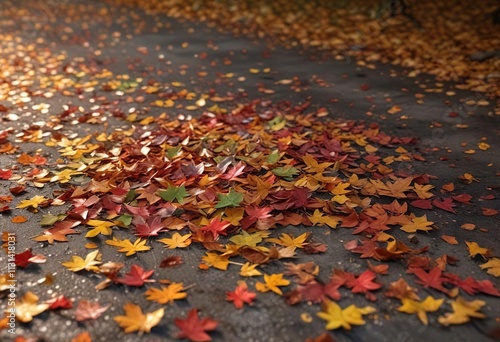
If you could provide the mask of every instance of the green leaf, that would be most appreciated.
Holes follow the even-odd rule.
[[[50,226],[54,224],[58,221],[60,221],[64,219],[67,215],[63,214],[56,215],[48,214],[46,215],[44,215],[41,220],[40,223],[41,226]]]
[[[275,149],[267,158],[267,163],[270,164],[274,164],[278,162],[281,156],[279,152],[276,150]]]
[[[181,146],[176,147],[167,149],[166,154],[169,159],[172,159],[180,154],[181,148]]]
[[[282,167],[278,167],[272,170],[272,171],[276,176],[283,177],[292,177],[298,174],[299,174],[299,170],[292,166],[288,165]]]
[[[278,131],[284,128],[287,122],[283,117],[276,117],[270,121],[269,122],[268,124],[272,131]]]
[[[243,194],[237,192],[232,189],[231,189],[228,194],[224,195],[224,194],[217,194],[219,201],[215,207],[216,208],[234,207],[239,206],[239,205],[243,200]]]
[[[129,190],[127,193],[126,198],[125,196],[124,202],[128,203],[132,202],[137,195],[137,193],[133,190]]]
[[[174,186],[169,185],[167,189],[165,190],[159,191],[159,193],[160,197],[166,201],[171,202],[175,201],[176,199],[178,203],[182,202],[184,198],[188,196],[188,192],[186,190],[185,186],[176,187]]]
[[[119,225],[125,227],[129,227],[132,222],[133,216],[131,215],[125,214],[120,216],[115,220],[119,221]]]

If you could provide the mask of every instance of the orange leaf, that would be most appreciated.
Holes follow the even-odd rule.
[[[27,219],[23,216],[16,216],[11,219],[12,224],[13,223],[23,223],[27,221]]]
[[[25,153],[21,154],[17,159],[17,162],[23,165],[28,165],[32,163],[34,158]]]
[[[449,183],[442,186],[443,191],[444,190],[450,192],[454,191],[455,188],[453,183]]]
[[[443,236],[442,234],[441,239],[448,243],[453,245],[457,245],[458,243],[458,242],[454,236],[444,235]]]
[[[87,332],[83,332],[81,333],[71,340],[71,342],[92,342],[92,339],[89,333]]]
[[[467,230],[474,230],[476,226],[475,225],[475,224],[470,223],[466,223],[462,225],[461,224],[461,228]]]
[[[498,210],[495,209],[482,207],[482,214],[485,216],[494,216],[498,214],[499,213]]]

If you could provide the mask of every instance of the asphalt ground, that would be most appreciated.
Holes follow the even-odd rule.
[[[70,4],[55,0],[47,2],[26,1],[20,2],[0,1],[0,53],[3,75],[0,103],[10,109],[2,113],[1,130],[14,130],[9,138],[18,149],[14,154],[0,154],[1,169],[13,168],[20,153],[39,153],[49,158],[51,168],[57,165],[58,151],[26,136],[34,124],[46,131],[54,122],[49,116],[64,112],[63,106],[82,106],[82,113],[104,109],[89,120],[63,122],[57,130],[67,136],[80,136],[119,129],[127,130],[135,123],[117,118],[116,111],[158,116],[167,111],[170,115],[199,116],[204,109],[189,110],[190,101],[181,102],[184,108],[168,108],[151,105],[156,95],[142,92],[130,82],[117,89],[89,85],[90,90],[79,93],[77,87],[57,85],[56,75],[91,83],[105,69],[116,75],[126,75],[140,84],[157,82],[173,89],[184,88],[197,94],[214,93],[225,100],[218,104],[229,109],[256,99],[269,100],[275,103],[284,100],[299,104],[309,100],[314,108],[326,108],[330,114],[323,120],[362,120],[379,125],[381,130],[392,136],[415,137],[419,141],[408,148],[425,156],[426,161],[413,164],[410,173],[431,173],[436,189],[454,181],[457,193],[464,192],[474,197],[471,205],[459,205],[457,215],[437,209],[425,212],[440,230],[418,235],[419,245],[429,245],[433,257],[452,255],[461,261],[452,271],[460,275],[490,280],[498,287],[500,282],[479,268],[482,259],[470,258],[463,241],[473,241],[498,253],[500,236],[498,232],[499,216],[483,216],[481,207],[499,209],[499,118],[493,114],[493,103],[485,102],[481,94],[453,89],[453,84],[439,83],[428,77],[407,78],[408,70],[384,65],[362,66],[347,58],[335,60],[321,52],[284,49],[261,41],[221,34],[214,28],[161,16],[149,16],[142,12],[95,1],[77,1]],[[325,332],[324,322],[316,317],[318,306],[305,303],[289,307],[280,296],[261,292],[253,306],[238,311],[224,299],[225,292],[233,289],[239,277],[236,270],[203,272],[197,269],[204,249],[194,245],[181,253],[185,265],[168,270],[168,277],[192,284],[187,301],[179,301],[168,307],[167,320],[145,335],[125,334],[112,318],[122,313],[122,305],[130,300],[149,312],[158,306],[145,300],[142,289],[117,286],[98,292],[93,288],[101,279],[91,274],[83,275],[70,272],[59,265],[74,255],[86,255],[82,235],[69,236],[69,242],[50,244],[34,242],[31,238],[40,233],[40,215],[64,213],[68,205],[44,207],[37,214],[18,208],[2,214],[2,231],[16,231],[18,251],[31,247],[33,253],[47,255],[47,262],[16,271],[20,294],[33,290],[44,300],[58,292],[76,300],[86,299],[112,305],[99,319],[86,323],[75,322],[71,311],[45,312],[28,324],[18,324],[16,334],[48,341],[69,341],[80,332],[89,331],[93,341],[175,341],[174,317],[184,316],[193,307],[199,308],[203,315],[217,318],[220,327],[210,335],[216,341],[304,341]],[[475,295],[488,303],[482,310],[488,318],[463,325],[442,328],[435,320],[428,326],[422,325],[416,317],[397,312],[398,303],[381,297],[376,305],[380,315],[389,318],[367,319],[367,323],[350,331],[336,330],[330,334],[340,341],[418,341],[444,339],[452,341],[489,341],[500,317],[500,301],[495,296]],[[366,268],[366,261],[354,257],[342,245],[353,238],[346,229],[314,228],[316,237],[329,247],[326,253],[298,257],[297,262],[314,261],[320,266],[320,277],[326,280],[333,266],[356,271]],[[157,246],[149,253],[128,259],[111,249],[103,249],[103,258],[124,262],[126,270],[132,262],[151,270],[169,252]],[[51,197],[69,184],[48,183],[41,188],[28,187],[26,193],[15,197],[14,204],[37,195]],[[404,265],[394,263],[384,284],[406,275]],[[266,273],[282,273],[282,262],[266,264]],[[461,246],[449,245],[439,238],[444,234],[456,236]],[[342,303],[368,304],[362,296],[351,296]],[[468,184],[461,183],[459,177],[469,172],[478,180]],[[309,228],[299,227],[279,228],[296,236]],[[6,195],[15,180],[2,180],[2,195]],[[14,215],[23,215],[29,220],[22,224],[10,223]],[[474,223],[477,228],[471,231],[459,228],[465,223]],[[9,342],[13,337],[2,329],[0,339]],[[75,177],[70,184],[80,185],[89,179]],[[309,323],[300,318],[305,312],[315,318]],[[492,147],[484,151],[476,146],[485,141]],[[45,89],[55,87],[50,98],[44,97]],[[51,284],[41,282],[48,274],[54,279]],[[393,114],[387,113],[396,105],[402,110]],[[436,295],[435,290],[427,290],[429,295]],[[0,263],[7,264],[3,254]],[[23,94],[28,88],[31,95]]]

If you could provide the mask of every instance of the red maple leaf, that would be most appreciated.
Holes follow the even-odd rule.
[[[467,194],[458,194],[460,195],[452,196],[453,200],[457,201],[458,202],[463,203],[470,204],[470,201],[472,198],[473,197]]]
[[[490,280],[479,280],[481,281],[477,281],[476,288],[481,292],[490,295],[500,297],[500,292],[494,285]]]
[[[28,266],[32,263],[45,263],[46,261],[46,257],[42,255],[37,254],[37,255],[32,254],[31,249],[27,249],[27,250],[21,253],[15,255],[15,259],[14,262],[18,267],[23,268],[27,267]]]
[[[361,245],[358,245],[356,240],[354,240],[344,244],[344,247],[348,250],[352,252],[357,254],[361,254],[360,258],[372,258],[379,259],[375,256],[377,256],[377,252],[378,244],[376,241],[368,240],[363,240],[361,241]]]
[[[218,323],[215,319],[207,318],[200,319],[198,315],[198,309],[192,309],[188,314],[185,319],[176,318],[174,322],[175,324],[180,330],[178,334],[178,338],[186,338],[194,342],[198,342],[211,341],[211,337],[205,332],[215,330],[217,327]]]
[[[451,284],[460,288],[464,291],[470,295],[473,295],[477,293],[477,281],[473,278],[469,276],[464,280],[461,279],[458,275],[451,273],[446,273],[442,276],[444,277],[444,281],[442,282],[446,283]]]
[[[246,166],[244,163],[240,162],[238,162],[238,164],[232,168],[225,174],[221,175],[220,178],[226,180],[230,181],[233,180],[243,173],[243,171]]]
[[[249,206],[245,208],[245,212],[246,212],[248,216],[245,216],[240,222],[240,223],[245,231],[248,228],[253,224],[259,221],[260,220],[264,220],[272,216],[270,212],[274,209],[271,207],[263,207]]]
[[[231,301],[232,301],[235,307],[239,309],[243,308],[243,307],[245,303],[250,304],[252,304],[253,300],[257,297],[255,293],[248,290],[248,287],[246,283],[242,282],[236,287],[234,291],[226,293],[226,300]]]
[[[105,209],[109,212],[111,212],[120,213],[122,209],[122,201],[121,199],[117,200],[116,196],[107,194],[107,195],[103,196],[101,203],[104,209]]]
[[[427,272],[420,268],[412,269],[412,273],[419,278],[416,283],[420,284],[427,288],[429,287],[440,291],[444,293],[448,293],[448,290],[443,287],[443,283],[444,279],[442,276],[442,270],[437,266],[433,268],[428,272]]]
[[[456,213],[456,211],[452,208],[456,206],[451,198],[445,198],[443,201],[436,199],[433,200],[432,204],[436,207],[449,212]]]
[[[214,240],[218,238],[220,234],[221,235],[227,235],[225,231],[230,225],[229,221],[222,220],[218,217],[214,217],[207,226],[202,227],[200,230],[203,231],[208,231],[212,233]]]
[[[57,297],[52,299],[47,302],[51,306],[49,307],[51,310],[60,309],[69,309],[73,307],[73,305],[71,301],[63,295],[61,295]]]
[[[116,282],[130,286],[134,286],[138,287],[143,286],[145,282],[153,282],[156,280],[148,279],[154,274],[154,270],[146,271],[141,267],[135,264],[131,266],[131,270],[122,278],[116,278]]]
[[[342,223],[340,226],[344,228],[351,228],[356,227],[359,223],[359,217],[356,211],[353,210],[347,217],[343,217],[342,219]]]
[[[157,216],[151,218],[146,221],[140,216],[136,216],[136,220],[134,220],[136,225],[134,234],[138,237],[144,237],[157,236],[159,232],[166,229],[161,220],[161,217]]]
[[[376,278],[376,274],[372,270],[367,270],[355,278],[350,276],[348,278],[347,276],[345,285],[350,288],[353,293],[365,293],[366,298],[370,300],[374,300],[377,298],[373,294],[368,291],[376,290],[382,287],[382,285],[374,282],[373,280]]]
[[[145,217],[149,217],[150,215],[150,213],[147,206],[138,206],[138,207],[127,205],[129,204],[124,204],[125,208],[129,211],[129,213],[133,215]]]
[[[415,200],[409,203],[411,205],[417,208],[424,209],[428,210],[433,209],[432,203],[430,200],[422,199],[418,199],[420,200]]]
[[[304,300],[316,303],[319,303],[323,301],[328,297],[334,300],[340,300],[340,292],[338,291],[339,285],[335,283],[330,282],[326,284],[323,284],[314,280],[304,285],[298,286],[297,290],[301,295]]]
[[[272,196],[276,203],[272,203],[272,207],[277,210],[284,210],[292,208],[308,208],[310,203],[309,199],[311,195],[311,191],[307,188],[302,188],[298,187],[291,190],[281,190],[276,192]]]

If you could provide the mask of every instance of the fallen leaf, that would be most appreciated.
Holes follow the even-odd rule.
[[[26,208],[31,207],[35,209],[37,208],[48,201],[48,199],[43,196],[37,195],[31,198],[32,199],[23,200],[15,207],[18,208]]]
[[[14,223],[23,223],[27,222],[27,218],[23,216],[13,216],[15,217],[11,218],[11,222]]]
[[[446,242],[453,245],[457,245],[458,244],[458,240],[457,242],[456,237],[447,235],[441,235],[441,239]]]
[[[191,233],[186,234],[182,235],[177,232],[175,232],[172,236],[171,238],[164,238],[157,240],[160,242],[165,244],[167,248],[171,249],[180,248],[184,248],[188,247],[191,243]]]
[[[130,333],[138,331],[141,333],[150,333],[152,328],[159,324],[164,315],[164,309],[162,308],[152,312],[144,314],[139,306],[132,303],[128,303],[123,306],[126,315],[122,316],[117,316],[113,318],[120,326],[120,327],[124,329],[125,333]]]
[[[138,252],[148,251],[152,248],[146,245],[147,240],[139,238],[133,243],[128,239],[120,240],[114,237],[112,240],[106,240],[105,243],[112,246],[120,248],[118,251],[122,253],[126,253],[126,256],[130,256],[135,254]]]
[[[466,244],[469,252],[469,256],[472,258],[478,255],[479,255],[486,259],[491,253],[489,249],[487,248],[480,247],[476,242],[473,242],[465,241]]]
[[[92,302],[85,300],[81,300],[78,304],[75,313],[75,320],[78,322],[89,320],[94,320],[98,318],[111,306],[110,304],[102,306],[97,302]]]
[[[279,295],[283,294],[280,288],[278,287],[284,286],[288,286],[290,283],[290,281],[286,279],[283,279],[283,274],[269,274],[271,275],[264,274],[264,283],[260,282],[257,282],[255,286],[257,290],[261,292],[265,292],[272,291]]]
[[[500,277],[500,259],[498,258],[491,258],[485,263],[480,265],[481,269],[486,269],[488,274],[490,274],[496,277]]]
[[[435,299],[429,295],[425,300],[421,302],[408,298],[401,298],[402,304],[398,309],[398,311],[410,314],[417,314],[417,316],[424,325],[428,325],[428,321],[427,312],[434,312],[438,310],[441,306],[444,300],[445,299]]]
[[[101,264],[101,262],[96,260],[99,254],[99,249],[88,254],[84,259],[78,256],[72,256],[71,261],[63,262],[62,265],[72,272],[77,272],[83,270],[98,272],[99,268],[95,266]]]
[[[227,256],[221,255],[211,252],[207,252],[205,257],[203,255],[202,260],[208,265],[213,267],[224,271],[227,270],[229,264],[229,260]]]
[[[44,303],[40,304],[38,303],[39,297],[29,290],[21,299],[16,301],[16,305],[15,309],[16,319],[23,323],[27,323],[32,321],[33,317],[38,315],[49,309],[49,304]]]
[[[447,313],[443,316],[438,317],[438,322],[443,325],[447,326],[448,325],[464,324],[470,321],[471,317],[478,318],[485,318],[486,316],[478,311],[487,303],[481,300],[466,301],[463,297],[458,297],[457,299],[451,302],[451,304],[453,311],[452,313]]]
[[[147,300],[154,301],[161,304],[173,303],[175,300],[187,298],[187,293],[181,291],[184,291],[183,283],[172,283],[166,287],[162,287],[161,289],[153,288],[149,288],[145,293]]]
[[[256,297],[255,293],[248,290],[248,285],[244,282],[242,280],[234,290],[230,292],[226,292],[226,301],[232,301],[235,307],[239,309],[243,308],[244,304],[251,304]]]
[[[180,330],[177,336],[179,339],[186,338],[194,342],[199,342],[212,341],[211,337],[206,332],[216,330],[218,323],[215,319],[207,318],[200,319],[198,315],[198,309],[192,309],[188,314],[185,319],[176,318],[174,321],[175,324]]]
[[[412,218],[411,223],[406,224],[402,225],[400,229],[408,233],[415,233],[418,231],[428,231],[432,230],[432,227],[429,227],[435,222],[427,221],[427,215],[422,215],[424,216]]]
[[[155,280],[149,279],[153,274],[154,270],[147,271],[140,266],[133,264],[129,272],[122,278],[117,278],[115,282],[130,286],[141,287],[147,282],[155,282]]]
[[[241,266],[240,273],[239,271],[240,276],[246,277],[259,276],[263,274],[255,268],[259,266],[258,264],[252,264],[248,262]]]
[[[327,322],[325,329],[330,330],[334,330],[342,327],[343,328],[349,330],[352,328],[352,325],[363,325],[366,323],[363,319],[363,315],[374,313],[376,310],[372,307],[366,306],[368,307],[359,308],[354,305],[351,305],[344,309],[343,309],[336,303],[327,299],[326,298],[322,304],[322,311],[316,315]]]
[[[92,339],[89,332],[83,332],[79,334],[72,339],[71,342],[92,342]]]

